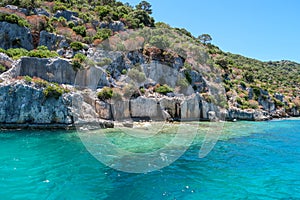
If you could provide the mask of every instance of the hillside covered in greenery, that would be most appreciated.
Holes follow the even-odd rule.
[[[42,0],[3,0],[0,4],[0,22],[4,28],[8,26],[22,28],[30,31],[32,41],[27,44],[25,36],[18,36],[14,37],[2,28],[0,38],[0,52],[15,60],[19,59],[25,56],[29,57],[46,58],[58,57],[68,59],[72,62],[73,70],[80,70],[86,66],[89,49],[99,47],[109,38],[125,37],[120,33],[133,29],[156,28],[151,31],[142,32],[138,33],[144,36],[142,41],[144,49],[138,49],[149,61],[158,60],[165,63],[174,63],[177,58],[181,58],[183,62],[179,72],[185,75],[184,79],[179,80],[177,85],[179,89],[162,82],[151,88],[142,85],[138,94],[141,95],[148,91],[155,92],[166,95],[175,91],[181,91],[190,84],[194,91],[200,93],[207,102],[214,102],[226,109],[235,108],[242,110],[261,109],[268,112],[276,112],[275,116],[280,117],[289,115],[298,116],[300,107],[300,64],[285,60],[264,62],[223,51],[218,47],[212,44],[212,37],[208,34],[203,34],[199,36],[193,36],[187,29],[172,27],[162,22],[157,22],[153,19],[151,6],[149,2],[143,1],[134,6],[114,0],[81,0],[77,1],[73,0],[46,1]],[[202,74],[205,80],[218,79],[217,72],[221,77],[221,83],[225,91],[225,97],[216,97],[208,90],[203,85],[199,86],[199,81],[195,74]],[[141,82],[144,78],[139,67],[118,69],[120,73],[115,75],[111,66],[105,68],[108,76],[118,80],[121,73],[130,77],[138,77]],[[111,84],[98,94],[99,100],[104,101],[113,97],[113,88]],[[0,69],[1,73],[10,69],[14,63],[0,61]],[[112,60],[106,59],[96,62],[91,63],[100,67],[108,66]],[[123,44],[114,50],[124,50],[127,46]],[[190,60],[189,56],[196,56],[202,59]],[[186,47],[183,51],[182,46]],[[25,77],[29,79],[34,77]]]

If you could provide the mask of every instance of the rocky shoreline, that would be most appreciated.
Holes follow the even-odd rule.
[[[114,127],[114,122],[149,121],[232,121],[240,120],[259,121],[270,120],[274,118],[278,118],[295,117],[299,116],[299,110],[296,109],[289,114],[281,110],[276,110],[270,101],[262,102],[262,106],[273,108],[272,113],[262,109],[250,109],[244,110],[234,107],[226,108],[222,108],[214,103],[208,102],[200,93],[193,93],[189,95],[175,95],[175,96],[146,93],[137,97],[126,99],[123,98],[115,100],[104,101],[97,98],[96,91],[89,88],[81,90],[74,85],[88,86],[92,83],[87,81],[87,75],[90,69],[78,72],[74,70],[68,60],[59,58],[36,58],[24,57],[17,61],[11,61],[12,65],[10,70],[0,75],[1,82],[0,87],[0,127],[3,129],[15,129],[24,128],[37,129],[72,129],[76,128],[76,123],[84,125],[93,124],[97,127],[110,128]],[[45,90],[50,87],[54,86],[59,83],[58,87],[69,91],[57,97],[53,96],[45,96]],[[96,88],[100,88],[110,83],[108,78],[103,78],[97,83],[93,83]],[[35,78],[31,80],[24,79],[26,76]],[[2,53],[2,60],[7,59]],[[94,68],[101,72],[101,68]],[[38,68],[29,66],[40,66]],[[121,78],[126,79],[126,75]],[[82,75],[75,77],[81,73]]]

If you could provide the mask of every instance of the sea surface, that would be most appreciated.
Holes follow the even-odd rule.
[[[284,120],[261,122],[229,122],[210,124],[202,122],[199,126],[199,130],[188,150],[174,162],[163,168],[155,171],[142,173],[127,173],[109,167],[97,160],[88,150],[86,143],[98,143],[99,141],[92,137],[85,137],[82,143],[82,132],[74,131],[26,131],[22,130],[14,131],[0,131],[0,199],[73,199],[114,199],[118,200],[127,199],[133,200],[180,199],[192,200],[215,199],[300,199],[300,120],[296,119]],[[115,128],[104,133],[111,142],[129,151],[143,153],[160,149],[176,135],[172,126],[178,125],[168,125],[167,129],[149,138],[136,138]],[[208,155],[203,158],[199,158],[199,150],[204,142],[205,135],[202,131],[215,126],[222,126],[222,131],[214,147]],[[184,129],[188,132],[196,124],[184,124]],[[143,129],[132,129],[134,131],[143,133]],[[99,147],[105,148],[102,143]]]

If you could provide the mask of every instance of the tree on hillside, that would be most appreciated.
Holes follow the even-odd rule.
[[[136,4],[136,9],[141,10],[143,10],[147,12],[148,14],[152,14],[151,4],[149,2],[145,1],[141,1],[137,6]]]
[[[212,41],[212,37],[208,34],[203,34],[197,37],[197,38],[201,43],[206,44],[210,43]]]

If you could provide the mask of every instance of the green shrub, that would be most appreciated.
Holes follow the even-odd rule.
[[[276,107],[283,107],[286,105],[284,103],[279,100],[275,98],[273,99]]]
[[[5,53],[6,54],[7,53],[5,49],[1,48],[0,49],[0,53]]]
[[[57,99],[61,96],[63,96],[61,95],[70,91],[66,90],[62,87],[57,84],[50,83],[50,84],[46,86],[46,87],[43,91],[44,96],[47,98],[52,98],[53,96],[53,98]]]
[[[241,105],[243,105],[243,100],[239,97],[237,97],[236,100],[237,103]]]
[[[56,3],[53,8],[53,12],[55,12],[59,10],[63,11],[68,9],[65,7],[67,6],[62,5],[64,4],[58,3],[56,1]]]
[[[97,62],[97,65],[101,67],[108,65],[112,63],[112,60],[109,58],[106,57],[104,58],[99,62]]]
[[[17,24],[20,26],[25,27],[29,27],[30,25],[27,21],[20,17],[15,14],[12,14],[0,13],[0,21],[5,21],[10,23]]]
[[[32,82],[32,78],[29,76],[24,76],[23,78],[27,83],[31,83]]]
[[[126,73],[127,75],[127,70],[125,69],[124,68],[121,72],[121,74],[125,75]]]
[[[66,18],[65,18],[62,16],[61,15],[58,19],[58,23],[59,22],[64,26],[68,25],[67,24],[67,22]]]
[[[180,86],[181,89],[185,89],[186,88],[190,85],[186,78],[183,78],[177,81],[177,85]]]
[[[20,48],[11,48],[7,50],[6,53],[6,54],[14,59],[18,59],[22,57],[23,56],[28,56],[28,51],[26,49]]]
[[[84,54],[80,53],[77,53],[73,58],[73,60],[77,60],[81,62],[84,62],[87,58]]]
[[[257,101],[253,100],[249,100],[248,102],[249,106],[249,108],[256,109],[260,108],[259,107],[259,103]]]
[[[6,67],[1,64],[0,65],[0,73],[4,73],[2,72],[6,71]]]
[[[136,82],[140,83],[146,80],[145,74],[142,72],[141,72],[137,69],[134,68],[132,69],[128,72],[128,76],[135,81],[138,81]]]
[[[47,46],[41,45],[42,46],[38,46],[37,49],[37,50],[41,50],[45,51],[49,50]]]
[[[73,57],[72,61],[72,65],[74,70],[77,71],[77,70],[82,68],[82,64],[85,60],[86,62],[87,57],[83,54],[82,53],[78,53]]]
[[[260,96],[260,88],[256,87],[253,88],[253,92],[257,98],[258,97]]]
[[[39,48],[35,50],[31,50],[28,54],[28,56],[33,57],[44,58],[48,58],[55,57],[59,56],[57,52],[48,50],[49,49],[45,50],[40,50],[45,48],[43,47],[41,48],[39,50]]]
[[[104,101],[112,98],[113,96],[113,91],[112,89],[108,87],[104,87],[101,91],[97,93],[97,96],[100,100]]]
[[[82,65],[79,61],[75,60],[72,61],[72,66],[74,71],[79,71],[77,70],[82,69],[83,66]]]
[[[171,42],[170,42],[168,37],[164,35],[156,35],[152,37],[151,36],[151,40],[150,38],[149,44],[156,47],[160,49],[165,49],[170,48],[170,46]]]
[[[123,89],[124,93],[124,97],[128,98],[132,96],[134,93],[136,89],[133,84],[130,84],[126,85]]]
[[[80,18],[86,23],[90,22],[91,21],[91,17],[86,13],[81,13],[83,12],[79,13],[79,18]]]
[[[75,34],[78,34],[84,37],[86,36],[86,28],[83,26],[76,26],[71,29],[75,32],[77,33]]]
[[[75,23],[73,21],[69,21],[71,22],[68,22],[68,27],[71,28],[75,27]]]
[[[145,88],[141,87],[143,88],[140,88],[140,91],[143,95],[146,91]]]
[[[190,73],[188,71],[184,71],[184,72],[186,79],[190,85],[192,83],[192,79]]]
[[[243,81],[241,81],[240,84],[243,88],[246,88],[247,87],[245,82]]]
[[[40,78],[35,78],[35,76],[32,80],[33,83],[36,83],[34,84],[40,87],[47,87],[50,83],[47,81]]]
[[[93,38],[95,41],[95,39],[99,39],[104,40],[110,37],[111,35],[112,37],[112,30],[105,28],[101,29],[98,29],[96,34]]]
[[[249,83],[255,82],[254,81],[254,75],[252,73],[248,72],[247,71],[244,75],[244,79]]]
[[[83,49],[83,44],[80,42],[74,41],[76,42],[72,42],[70,45],[70,46],[74,51],[78,51]]]
[[[166,84],[164,84],[164,85],[156,87],[154,91],[158,93],[164,94],[165,95],[166,94],[174,91],[174,89],[173,89]]]

